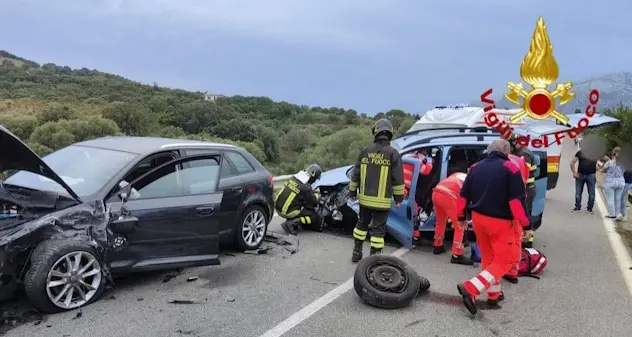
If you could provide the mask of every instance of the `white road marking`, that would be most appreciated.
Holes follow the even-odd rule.
[[[608,213],[602,194],[598,190],[596,198],[596,206],[603,217],[603,224],[611,246],[622,273],[630,294],[632,297],[632,271],[629,269],[632,262],[629,254],[623,242],[622,236],[617,233],[614,221],[605,217]]]
[[[345,293],[353,288],[353,277],[344,282],[344,283],[330,291],[330,292],[319,298],[277,325],[260,336],[258,337],[280,337],[290,330],[328,305]],[[390,254],[396,257],[401,257],[410,250],[403,247]]]

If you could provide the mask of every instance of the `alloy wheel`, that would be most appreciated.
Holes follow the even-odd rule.
[[[68,310],[82,306],[91,300],[95,295],[101,285],[102,279],[101,265],[94,255],[88,252],[82,251],[75,251],[64,255],[54,263],[48,274],[47,279],[46,289],[49,300],[57,307]]]
[[[242,226],[242,237],[245,243],[249,246],[255,246],[263,240],[265,233],[266,222],[266,218],[264,214],[259,210],[253,210],[248,213],[244,219]]]

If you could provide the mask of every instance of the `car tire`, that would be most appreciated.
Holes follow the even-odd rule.
[[[253,205],[246,208],[240,217],[235,229],[234,245],[239,251],[254,250],[259,248],[263,242],[266,233],[269,220],[263,207],[257,205]],[[255,241],[248,239],[248,234],[254,229],[259,229],[255,232],[258,235]],[[263,229],[261,232],[260,228],[261,220],[263,225]]]
[[[386,309],[394,309],[407,307],[418,294],[420,289],[420,277],[412,267],[404,261],[394,256],[380,254],[376,254],[360,260],[354,274],[354,287],[356,294],[368,304],[375,307]],[[391,276],[389,282],[375,277],[379,275]]]
[[[426,278],[422,276],[419,276],[420,281],[419,292],[425,292],[429,289],[431,285],[430,281]]]
[[[105,289],[106,277],[104,273],[103,266],[94,247],[77,240],[51,240],[42,242],[33,250],[30,260],[31,264],[25,276],[24,282],[26,294],[35,308],[44,313],[53,313],[71,310],[87,305],[99,299]],[[54,272],[67,271],[67,257],[74,263],[78,257],[79,264],[74,271],[79,271],[86,268],[84,275],[92,274],[81,280],[85,283],[91,288],[78,284],[72,286],[68,283],[64,284],[62,278],[54,275]],[[65,295],[60,298],[67,299],[70,292],[70,300],[64,304],[60,301],[54,302],[55,297],[60,295],[66,289]],[[81,299],[78,294],[83,289],[85,298]],[[48,287],[53,284],[59,284],[56,286]],[[79,282],[79,277],[75,282]]]

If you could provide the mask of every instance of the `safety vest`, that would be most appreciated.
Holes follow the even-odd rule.
[[[521,175],[526,186],[528,183],[530,172],[530,168],[528,164],[526,163],[524,159],[515,155],[509,154],[508,157],[509,160],[520,169],[521,173]]]
[[[533,187],[535,184],[535,174],[537,167],[533,153],[527,148],[522,148],[513,154],[521,158],[525,161],[529,168],[529,175],[527,181],[527,187]]]
[[[460,172],[456,172],[451,175],[445,179],[439,182],[435,188],[435,190],[440,191],[446,193],[451,196],[456,200],[459,196],[464,182],[467,174]]]

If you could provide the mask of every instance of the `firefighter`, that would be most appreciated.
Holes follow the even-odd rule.
[[[517,135],[513,134],[510,138],[510,142],[512,149],[512,154],[522,158],[529,166],[529,177],[527,181],[525,209],[528,219],[531,216],[533,204],[536,195],[535,178],[535,174],[537,167],[534,155],[528,147],[518,142]],[[534,241],[534,232],[529,224],[525,229],[522,245],[527,248],[532,248]]]
[[[310,226],[314,226],[320,223],[321,219],[315,210],[318,203],[319,194],[313,191],[311,185],[320,178],[322,171],[319,165],[315,164],[311,164],[304,170],[299,172],[289,179],[275,195],[275,208],[279,216],[288,220],[280,224],[287,234],[295,235],[300,223],[303,227]]]
[[[524,231],[522,227],[518,224],[514,224],[514,238],[516,255],[515,256],[515,262],[507,274],[502,277],[513,284],[518,284],[518,276],[519,264],[521,259],[522,253],[522,239],[524,235]],[[507,156],[509,160],[520,169],[521,174],[526,190],[527,183],[529,176],[530,168],[528,164],[520,157],[511,154]],[[523,206],[526,210],[526,194],[525,197],[525,202]]]
[[[352,262],[358,262],[362,257],[362,246],[368,235],[370,236],[370,255],[380,254],[384,246],[384,239],[388,214],[391,207],[392,199],[395,199],[395,207],[400,207],[403,200],[405,186],[402,160],[398,151],[389,145],[393,135],[393,127],[389,119],[380,119],[375,124],[372,130],[375,142],[362,150],[352,171],[349,187],[351,198],[357,198],[360,204],[359,217],[357,224],[353,232],[354,240],[354,247],[352,257]]]
[[[451,175],[439,183],[433,190],[432,199],[435,209],[436,219],[434,241],[434,254],[440,254],[445,252],[444,241],[444,236],[446,228],[446,224],[449,219],[452,224],[457,224],[454,226],[454,235],[453,239],[451,263],[465,265],[473,265],[473,261],[469,258],[463,256],[464,247],[463,240],[465,231],[467,231],[467,221],[458,221],[457,208],[457,203],[463,183],[467,175],[466,173],[456,172]]]
[[[481,264],[482,270],[478,275],[458,285],[457,288],[463,299],[463,303],[470,313],[476,314],[475,298],[487,291],[487,302],[491,305],[495,305],[504,298],[499,281],[509,270],[515,262],[514,221],[525,227],[528,223],[523,205],[525,194],[525,187],[519,169],[507,157],[510,153],[511,147],[508,141],[503,139],[499,139],[492,142],[488,148],[488,154],[486,158],[472,166],[465,179],[457,204],[457,209],[460,221],[465,221],[464,211],[468,206],[472,213],[473,228],[476,235],[482,258]]]

